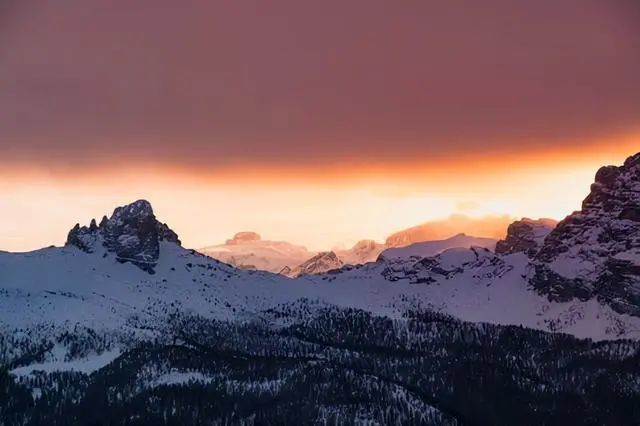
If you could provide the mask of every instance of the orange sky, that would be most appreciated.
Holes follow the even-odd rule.
[[[271,169],[255,167],[231,168],[214,170],[122,165],[111,170],[101,169],[70,173],[42,168],[6,169],[0,173],[0,218],[0,248],[13,251],[33,249],[51,244],[62,244],[70,227],[77,222],[85,224],[92,218],[111,213],[114,207],[141,198],[150,199],[160,220],[166,221],[178,232],[186,246],[194,248],[223,242],[238,230],[260,231],[264,238],[285,240],[306,245],[312,249],[327,249],[337,245],[350,245],[359,239],[372,238],[381,241],[392,232],[433,219],[443,218],[453,213],[462,213],[470,216],[501,215],[561,218],[579,207],[599,166],[606,164],[620,164],[640,147],[636,135],[590,144],[578,151],[563,149],[552,152],[495,152],[433,162],[421,161],[380,165],[340,165],[317,167]]]

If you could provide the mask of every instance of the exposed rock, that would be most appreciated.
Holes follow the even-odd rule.
[[[507,236],[496,244],[495,253],[506,255],[520,252],[524,252],[530,257],[535,256],[542,245],[545,238],[557,224],[556,220],[548,219],[539,219],[535,220],[527,218],[523,218],[510,224],[507,230]]]
[[[607,303],[617,312],[640,316],[640,222],[637,217],[640,206],[640,153],[628,158],[622,167],[608,166],[602,167],[597,173],[589,195],[583,200],[582,209],[568,216],[547,236],[542,247],[535,258],[534,265],[535,272],[530,282],[540,293],[547,294],[551,300],[566,301],[575,298],[585,300],[596,297],[603,303]]]
[[[288,266],[284,266],[279,272],[279,274],[286,276],[290,276],[292,272],[292,269]]]
[[[318,274],[341,268],[344,264],[332,250],[328,252],[322,252],[304,262],[297,267],[292,269],[287,276],[294,277],[305,275]]]
[[[166,225],[157,221],[150,203],[145,200],[139,200],[131,204],[116,208],[110,218],[104,217],[98,226],[94,218],[88,227],[76,225],[69,233],[66,245],[75,246],[86,252],[94,252],[102,246],[108,253],[114,253],[119,262],[130,262],[149,272],[153,272],[153,267],[158,262],[161,240],[179,245],[181,243],[176,233]]]
[[[359,240],[352,248],[345,250],[336,250],[335,253],[342,262],[346,264],[356,265],[375,261],[379,255],[386,247],[386,245],[378,243],[373,240]]]

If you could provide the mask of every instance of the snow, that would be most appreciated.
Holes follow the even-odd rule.
[[[110,351],[106,351],[100,354],[95,354],[91,356],[70,361],[64,361],[59,351],[60,347],[52,354],[56,356],[54,360],[42,363],[37,363],[26,366],[15,368],[9,372],[16,377],[28,376],[36,372],[44,372],[48,373],[62,371],[73,371],[88,374],[101,368],[107,365],[117,358],[121,353],[119,349],[115,349]]]
[[[200,372],[184,372],[173,370],[154,379],[149,385],[151,387],[155,387],[165,385],[177,385],[199,383],[204,383],[202,384],[210,383],[213,379],[213,377],[208,376]]]
[[[519,325],[543,330],[562,332],[593,339],[640,338],[640,318],[616,313],[596,300],[559,303],[551,302],[530,289],[527,278],[531,272],[528,256],[520,253],[500,257],[485,248],[449,249],[426,261],[411,259],[386,260],[319,275],[309,275],[294,279],[266,272],[239,270],[193,251],[186,250],[172,243],[162,242],[155,274],[150,274],[131,264],[118,262],[113,255],[86,253],[73,247],[45,249],[29,253],[0,253],[0,330],[18,336],[18,330],[73,330],[79,326],[106,332],[122,333],[144,339],[163,334],[163,322],[169,314],[178,311],[223,320],[248,320],[262,316],[265,309],[306,300],[321,306],[332,305],[361,309],[400,320],[405,310],[417,304],[468,321]],[[16,375],[26,375],[36,371],[74,370],[88,373],[105,365],[118,356],[122,348],[115,348],[79,359],[66,360],[67,348],[56,346],[42,363],[19,367],[11,372]],[[428,280],[411,280],[414,275]]]
[[[455,248],[468,248],[475,246],[488,248],[493,250],[496,246],[497,240],[489,238],[481,238],[469,236],[463,234],[459,234],[445,240],[427,241],[413,244],[403,247],[385,249],[380,255],[387,259],[402,258],[406,259],[411,258],[421,258],[430,256],[434,256],[448,249]]]

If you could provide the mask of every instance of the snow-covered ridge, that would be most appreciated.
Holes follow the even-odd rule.
[[[562,224],[546,237],[542,249],[532,260],[526,253],[498,254],[481,247],[447,249],[430,256],[382,256],[378,261],[356,266],[341,266],[337,254],[325,253],[294,279],[267,272],[241,270],[180,246],[177,236],[155,218],[150,205],[142,201],[117,209],[111,217],[98,224],[74,228],[65,247],[44,249],[28,253],[0,253],[0,334],[38,342],[45,336],[74,336],[80,327],[119,337],[103,347],[103,352],[110,353],[134,342],[163,337],[166,331],[167,319],[176,314],[194,314],[205,318],[235,321],[258,321],[276,326],[283,320],[268,314],[279,306],[297,306],[306,310],[329,306],[360,309],[383,317],[400,318],[412,306],[418,305],[468,321],[515,325],[597,339],[640,338],[640,318],[620,309],[608,299],[603,287],[624,289],[627,305],[638,307],[633,298],[637,275],[632,265],[638,265],[637,230],[632,211],[637,204],[638,170],[635,162],[610,176],[611,172],[599,173],[597,191],[604,192],[587,198],[584,210]],[[600,276],[603,268],[614,278],[599,285],[597,297],[570,297],[575,274]],[[63,368],[95,360],[100,353],[80,353],[73,357],[42,359],[35,363],[45,368],[56,366]],[[548,268],[569,282],[556,281],[552,291],[565,292],[562,298],[537,285],[541,267]],[[0,357],[14,358],[16,349],[5,349],[12,352]],[[320,272],[321,267],[329,272],[309,276],[309,271]],[[154,275],[140,265],[151,264]]]
[[[385,259],[404,258],[421,258],[434,256],[450,248],[470,248],[474,246],[486,248],[493,250],[495,248],[497,240],[489,238],[482,238],[474,237],[461,233],[450,238],[442,240],[432,241],[427,241],[416,243],[403,247],[388,248],[381,253],[380,257]]]

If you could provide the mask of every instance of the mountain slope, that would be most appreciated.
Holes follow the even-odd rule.
[[[322,273],[341,268],[344,264],[342,260],[338,258],[335,252],[332,251],[328,252],[322,252],[307,260],[289,271],[281,271],[281,273],[290,277],[298,277],[304,275],[320,274]]]
[[[470,248],[474,246],[486,248],[493,250],[495,248],[497,240],[489,238],[481,238],[469,236],[465,234],[459,234],[443,240],[427,241],[416,243],[403,247],[389,248],[381,252],[380,256],[386,259],[403,258],[407,259],[412,258],[421,258],[434,256],[450,248]]]
[[[106,222],[72,230],[67,246],[26,253],[0,253],[0,417],[7,425],[113,423],[159,424],[171,421],[181,424],[219,424],[361,422],[385,424],[400,419],[418,424],[466,424],[470,423],[541,424],[574,421],[580,413],[615,424],[635,423],[640,417],[631,407],[637,406],[640,347],[637,341],[611,339],[640,339],[640,318],[616,311],[598,298],[558,300],[532,290],[529,281],[542,260],[520,251],[503,256],[481,247],[448,249],[428,257],[381,257],[377,262],[343,267],[335,253],[326,253],[297,271],[295,280],[267,272],[241,270],[181,246],[176,234],[156,220],[149,203],[141,201],[117,209]],[[596,343],[574,337],[613,341]],[[492,410],[506,403],[511,409]]]
[[[63,248],[49,248],[29,253],[0,253],[0,312],[0,327],[6,330],[50,324],[67,329],[81,325],[98,329],[123,330],[135,334],[161,332],[162,319],[174,312],[188,312],[226,320],[257,316],[276,305],[306,298],[321,303],[362,309],[395,318],[415,301],[466,320],[521,325],[600,339],[622,336],[635,337],[640,331],[640,319],[616,313],[596,300],[552,301],[529,290],[530,262],[524,254],[500,256],[481,248],[447,250],[434,257],[387,259],[357,267],[345,266],[328,274],[308,275],[293,280],[277,274],[239,270],[194,251],[184,249],[177,243],[158,236],[158,255],[151,275],[147,268],[123,259],[97,242],[89,252],[71,244]],[[296,271],[294,275],[314,273],[341,267],[336,255],[328,253]],[[146,208],[140,214],[147,216]]]
[[[598,171],[590,193],[583,202],[582,209],[568,216],[548,235],[535,259],[535,273],[530,282],[537,291],[553,300],[564,301],[573,299],[588,300],[595,298],[611,307],[618,312],[640,316],[640,153],[628,158],[622,166],[605,166]]]

